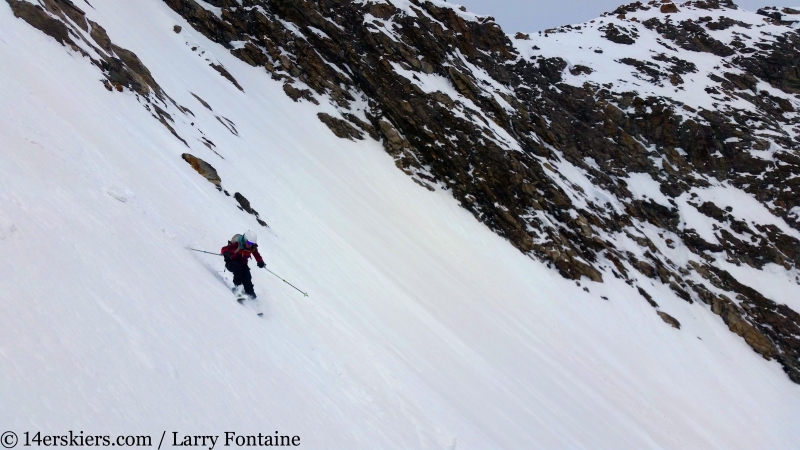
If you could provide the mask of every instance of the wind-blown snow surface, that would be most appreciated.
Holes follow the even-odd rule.
[[[188,149],[145,111],[132,94],[105,91],[95,66],[13,16],[6,2],[0,2],[0,298],[0,431],[63,433],[71,429],[98,434],[187,433],[297,434],[306,448],[519,448],[552,447],[631,448],[791,448],[800,443],[800,388],[789,381],[777,363],[764,361],[716,317],[654,285],[651,291],[663,309],[682,323],[681,331],[667,326],[631,287],[616,280],[578,285],[524,256],[465,212],[446,192],[431,193],[413,183],[375,141],[352,142],[335,138],[308,104],[292,103],[279,84],[199,35],[158,0],[93,2],[86,15],[106,28],[116,44],[136,52],[168,95],[189,108],[225,161],[189,138],[192,153],[215,165],[227,190],[243,192],[272,228],[263,229],[179,158]],[[253,271],[265,318],[260,319],[238,304],[214,274],[223,266],[217,257],[185,251],[187,245],[216,252],[232,233],[257,229],[268,267],[311,294],[307,299],[264,271]],[[191,39],[224,65],[245,89],[241,93],[185,44]],[[215,119],[215,113],[235,121],[240,137],[235,137]],[[189,91],[209,102],[214,114],[202,107]],[[174,23],[185,27],[182,34],[172,33]]]

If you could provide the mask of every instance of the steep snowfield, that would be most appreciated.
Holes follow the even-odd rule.
[[[764,361],[714,315],[685,302],[658,285],[651,292],[664,310],[682,322],[681,331],[667,326],[630,286],[611,278],[604,285],[585,281],[578,286],[523,255],[461,208],[445,191],[427,192],[400,171],[377,142],[339,140],[316,118],[317,108],[291,102],[278,83],[199,35],[159,0],[91,2],[85,13],[106,28],[115,43],[136,52],[166,92],[196,115],[195,121],[225,159],[216,156],[192,136],[183,116],[173,115],[193,154],[215,165],[228,192],[243,192],[272,228],[262,228],[180,158],[188,149],[151,116],[130,92],[106,92],[95,66],[13,16],[6,2],[0,2],[0,298],[0,431],[63,433],[71,429],[101,434],[152,434],[156,441],[163,430],[206,434],[275,432],[298,435],[306,448],[522,448],[545,447],[636,448],[792,448],[800,441],[800,389],[789,381],[777,363]],[[256,229],[268,267],[311,294],[307,299],[264,271],[253,270],[264,319],[239,305],[216,275],[223,265],[218,257],[187,252],[186,245],[216,252],[233,233]],[[241,92],[206,64],[204,56],[220,61],[245,89]],[[238,138],[217,121],[215,113],[236,123]],[[189,92],[206,100],[215,112],[207,111]]]

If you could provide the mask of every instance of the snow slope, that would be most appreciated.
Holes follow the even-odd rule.
[[[666,326],[630,286],[616,280],[578,286],[522,254],[478,222],[445,192],[430,193],[399,171],[378,142],[338,140],[316,117],[317,109],[290,101],[278,83],[197,34],[160,0],[96,2],[82,6],[90,18],[104,26],[115,43],[136,52],[168,94],[191,111],[224,160],[192,138],[190,152],[214,164],[227,191],[244,193],[271,228],[263,229],[181,159],[187,148],[149,115],[131,92],[109,92],[98,82],[99,72],[84,59],[13,16],[6,2],[0,3],[0,270],[0,430],[140,434],[160,435],[162,431],[201,434],[279,432],[300,436],[304,448],[709,448],[793,448],[800,442],[800,388],[788,380],[777,363],[764,361],[714,315],[697,310],[660,285],[652,287],[662,309],[681,321],[681,331]],[[257,231],[268,267],[311,294],[307,299],[264,271],[253,271],[265,319],[238,305],[217,275],[223,266],[218,258],[184,250],[187,245],[216,252],[230,235],[250,228]],[[220,61],[245,89],[241,92],[206,64],[204,56]],[[237,137],[216,120],[217,113],[236,123]],[[207,111],[189,92],[206,100],[215,112]]]

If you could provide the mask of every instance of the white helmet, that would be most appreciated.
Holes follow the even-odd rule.
[[[243,238],[244,243],[246,243],[257,244],[257,237],[256,233],[250,230],[248,230],[248,231],[244,233]]]

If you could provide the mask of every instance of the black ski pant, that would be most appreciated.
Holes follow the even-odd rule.
[[[248,264],[233,260],[226,263],[226,268],[233,273],[233,281],[234,285],[238,286],[242,285],[244,289],[245,294],[255,297],[254,287],[252,281],[252,277]]]

